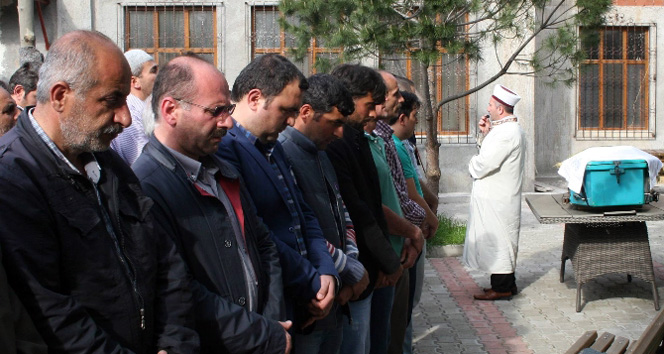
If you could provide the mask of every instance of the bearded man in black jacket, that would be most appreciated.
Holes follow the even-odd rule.
[[[0,242],[9,283],[24,304],[51,353],[197,353],[199,346],[198,336],[193,329],[192,300],[186,268],[173,242],[153,224],[151,212],[152,201],[143,194],[136,176],[117,154],[108,150],[111,140],[132,121],[125,101],[130,89],[130,68],[119,48],[107,37],[97,32],[77,31],[66,34],[54,43],[41,69],[37,92],[37,107],[22,111],[15,128],[0,138]]]

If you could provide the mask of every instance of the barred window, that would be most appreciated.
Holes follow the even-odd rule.
[[[162,64],[179,55],[189,52],[194,53],[211,63],[217,64],[217,32],[216,9],[212,6],[159,6],[151,5],[141,6],[124,6],[125,29],[124,34],[125,49],[141,49],[154,56],[157,63]]]
[[[586,56],[579,68],[578,96],[578,111],[577,138],[604,138],[608,139],[629,138],[651,138],[649,131],[649,91],[650,87],[649,72],[649,32],[646,26],[630,26],[628,27],[603,27],[600,31],[580,28],[582,38],[597,35],[599,40],[588,44],[581,44]]]
[[[303,61],[294,61],[292,55],[289,54],[289,48],[294,47],[296,43],[293,35],[287,33],[279,26],[279,19],[281,15],[277,6],[253,6],[251,19],[252,23],[251,30],[252,36],[251,40],[252,46],[252,59],[263,54],[272,53],[277,53],[285,56],[292,60],[297,67],[307,76],[315,73],[316,60],[326,59],[336,63],[342,50],[326,48],[320,40],[313,39],[308,49],[308,54]],[[293,17],[287,20],[292,23],[297,23],[297,19]]]
[[[441,48],[441,55],[437,62],[431,66],[429,72],[433,97],[435,93],[434,110],[437,102],[456,93],[468,90],[469,74],[469,62],[464,54],[448,54]],[[436,115],[437,122],[438,140],[442,143],[469,143],[471,138],[469,131],[469,97],[465,96],[443,105]],[[408,53],[393,55],[381,55],[381,64],[385,69],[393,73],[413,80],[418,88],[418,78],[413,69],[414,64]],[[415,130],[418,138],[424,139],[425,129],[425,121],[421,117]]]

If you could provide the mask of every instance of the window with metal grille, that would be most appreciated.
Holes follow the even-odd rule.
[[[124,6],[124,39],[125,49],[141,49],[154,56],[157,62],[162,64],[179,55],[190,52],[198,55],[216,66],[217,60],[217,31],[216,8],[212,6],[193,6],[185,5],[175,6],[171,5],[167,6],[147,5],[142,6],[138,5]]]
[[[649,122],[650,81],[649,68],[650,60],[649,41],[649,28],[645,26],[612,26],[595,30],[580,28],[581,38],[596,37],[587,44],[581,43],[586,57],[579,66],[577,139],[646,139],[653,138],[653,127]]]
[[[439,101],[456,93],[468,90],[469,74],[469,62],[464,54],[448,54],[441,48],[441,55],[437,62],[429,67],[429,77],[432,96],[434,109]],[[439,142],[444,143],[461,144],[470,143],[472,138],[469,132],[469,95],[447,103],[436,113],[438,137]],[[381,55],[381,64],[385,69],[395,74],[412,79],[417,88],[419,77],[414,72],[413,68],[414,64],[407,53],[394,55]],[[416,130],[417,139],[425,139],[425,122],[421,115]]]
[[[270,53],[277,53],[285,56],[292,60],[297,67],[307,76],[315,73],[315,66],[317,61],[322,59],[334,62],[338,61],[339,55],[341,49],[334,49],[326,48],[320,40],[313,39],[308,49],[308,53],[303,61],[295,61],[289,52],[289,48],[295,47],[295,38],[281,29],[278,19],[282,16],[277,6],[252,6],[251,29],[252,59],[260,55]],[[292,23],[297,23],[297,19],[295,17],[286,19]]]

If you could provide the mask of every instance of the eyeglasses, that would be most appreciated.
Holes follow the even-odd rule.
[[[179,101],[196,106],[203,109],[206,112],[212,115],[213,117],[228,116],[232,115],[236,106],[235,104],[231,104],[222,106],[209,107],[201,105],[182,99],[175,99]]]

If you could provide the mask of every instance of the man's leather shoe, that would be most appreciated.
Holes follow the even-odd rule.
[[[476,295],[474,295],[474,299],[479,300],[494,300],[511,299],[512,295],[512,292],[496,292],[492,289],[482,294]]]
[[[517,292],[517,287],[515,286],[513,286],[510,291],[511,291],[512,295],[516,295],[518,291]],[[483,291],[486,293],[492,290],[492,288],[483,288]]]

